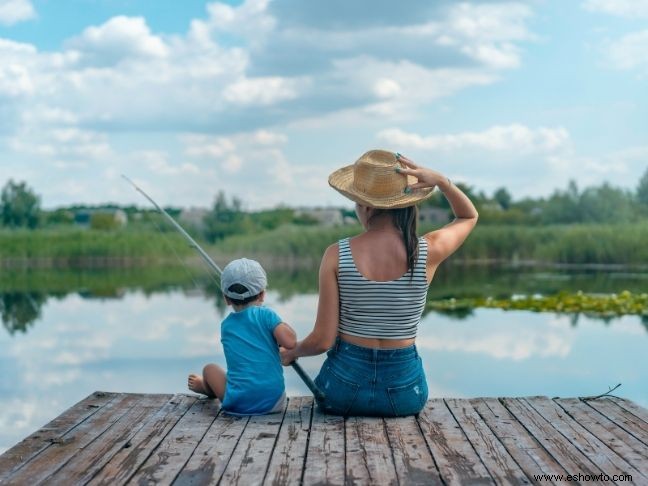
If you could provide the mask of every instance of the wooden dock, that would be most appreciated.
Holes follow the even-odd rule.
[[[291,397],[284,413],[252,417],[234,417],[220,412],[218,402],[189,395],[157,395],[95,392],[0,456],[0,485],[148,484],[241,484],[247,486],[261,484],[453,485],[482,484],[568,484],[567,474],[576,475],[577,483],[586,484],[589,478],[611,478],[593,484],[648,484],[648,411],[627,400],[606,397],[588,401],[572,398],[550,399],[546,397],[453,399],[431,399],[419,416],[393,419],[327,416],[314,409],[312,397]],[[564,475],[564,479],[542,479],[538,475]]]

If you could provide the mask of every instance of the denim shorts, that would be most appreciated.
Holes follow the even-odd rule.
[[[428,389],[421,359],[414,345],[404,348],[383,350],[363,347],[342,341],[338,336],[335,344],[329,351],[315,382],[325,395],[324,401],[318,401],[318,406],[324,413],[347,416],[352,415],[389,417],[413,415],[418,413],[426,403],[428,395]]]

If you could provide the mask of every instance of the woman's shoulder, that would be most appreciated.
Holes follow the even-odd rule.
[[[320,267],[321,269],[328,268],[337,268],[339,257],[340,242],[335,242],[327,247],[323,254]]]
[[[339,240],[339,241],[332,244],[328,246],[325,250],[323,255],[323,259],[332,258],[333,254],[334,255],[336,259],[338,254],[341,246],[344,245],[343,240]]]

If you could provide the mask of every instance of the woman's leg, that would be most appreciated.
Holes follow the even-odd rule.
[[[195,374],[190,374],[188,378],[188,386],[190,390],[207,396],[213,398],[223,399],[225,393],[226,383],[226,373],[221,367],[215,364],[209,364],[204,367],[202,376]]]
[[[324,401],[316,401],[322,412],[334,415],[348,415],[359,396],[360,388],[369,381],[366,377],[361,379],[355,374],[350,374],[349,371],[352,367],[340,353],[336,349],[332,349],[327,354],[327,359],[325,360],[319,373],[315,379],[315,384],[321,389],[325,396]],[[360,373],[366,370],[356,369],[352,371]]]

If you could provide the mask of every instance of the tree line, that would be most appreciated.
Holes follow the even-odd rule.
[[[457,184],[474,202],[480,214],[480,224],[502,224],[528,226],[579,223],[627,223],[648,219],[648,168],[639,181],[634,191],[615,187],[608,183],[581,189],[575,180],[569,181],[565,189],[557,189],[547,197],[534,198],[528,197],[515,201],[508,190],[503,186],[489,195],[465,184]],[[0,197],[0,226],[8,229],[54,227],[74,224],[74,212],[88,209],[102,211],[119,209],[125,212],[137,227],[144,228],[151,226],[164,229],[160,215],[154,210],[143,210],[133,205],[125,206],[110,204],[92,207],[78,205],[52,210],[42,210],[40,196],[24,182],[9,180],[3,188]],[[222,240],[232,235],[246,234],[273,229],[283,225],[315,225],[319,222],[309,214],[287,207],[258,211],[245,211],[242,200],[236,197],[229,198],[222,191],[217,194],[211,207],[200,221],[189,224],[191,232],[212,242]],[[446,199],[437,191],[427,200],[421,204],[419,208],[433,207],[447,210],[450,218],[450,209]],[[97,218],[97,229],[114,229],[101,218]],[[179,217],[181,208],[165,208],[172,216]],[[355,217],[352,210],[339,209],[344,217]]]
[[[580,189],[576,181],[570,180],[565,189],[557,189],[548,197],[533,198],[529,197],[514,201],[509,191],[503,187],[496,190],[490,197],[482,191],[478,192],[472,187],[461,184],[457,184],[470,198],[476,206],[480,214],[480,224],[546,225],[551,224],[592,223],[626,223],[648,219],[648,169],[646,169],[634,191],[615,187],[608,183]],[[420,206],[429,206],[450,209],[447,200],[438,192]]]

